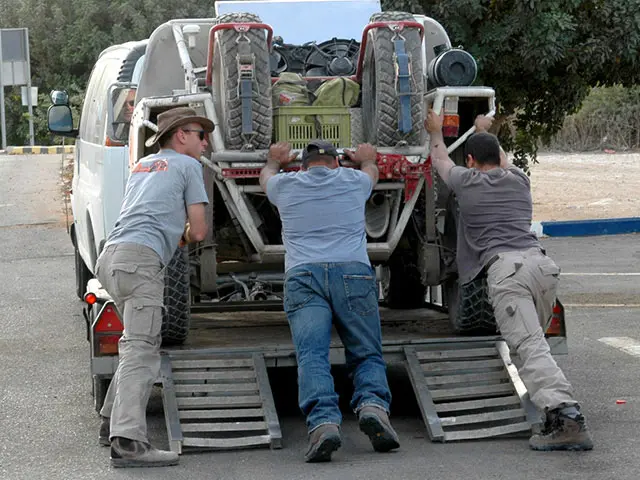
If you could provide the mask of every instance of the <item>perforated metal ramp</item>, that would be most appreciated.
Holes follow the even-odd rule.
[[[161,370],[165,417],[171,450],[181,454],[184,449],[196,449],[219,450],[262,447],[281,448],[281,432],[263,356],[259,354],[207,354],[209,355],[181,353],[162,355]]]
[[[405,347],[406,366],[431,440],[441,442],[485,438],[530,431],[538,426],[542,420],[529,398],[527,391],[511,361],[508,347],[504,341],[484,341],[480,340],[456,344],[450,343]]]

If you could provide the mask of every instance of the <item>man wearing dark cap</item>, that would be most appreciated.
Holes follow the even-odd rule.
[[[535,406],[547,416],[543,433],[531,436],[529,443],[533,450],[592,450],[593,443],[570,384],[553,358],[544,334],[551,320],[560,269],[546,254],[535,234],[531,232],[532,202],[529,179],[523,171],[509,163],[496,136],[486,132],[493,120],[482,115],[475,120],[477,132],[468,138],[464,149],[468,168],[455,165],[448,155],[442,134],[442,119],[431,109],[424,124],[431,137],[430,154],[436,171],[456,195],[459,208],[457,262],[460,284],[470,282],[480,275],[486,275],[490,298],[499,330],[507,343],[518,355],[521,365],[519,373]]]
[[[158,450],[149,444],[147,435],[146,408],[151,390],[159,375],[161,334],[164,287],[164,268],[170,261],[180,243],[198,242],[204,239],[208,229],[205,218],[205,206],[208,202],[199,158],[207,146],[206,134],[214,130],[214,124],[188,107],[176,107],[158,115],[158,131],[145,142],[149,147],[158,142],[161,147],[159,152],[141,159],[132,169],[128,180],[120,214],[97,262],[96,276],[114,300],[123,319],[124,331],[119,343],[119,365],[107,392],[104,405],[100,413],[103,418],[99,438],[100,444],[111,446],[111,462],[114,467],[145,467],[174,465],[178,463],[178,455],[173,452]]]
[[[351,406],[358,416],[360,429],[368,435],[376,452],[385,452],[399,447],[399,440],[389,421],[389,407],[391,399],[382,352],[377,282],[368,257],[365,230],[365,205],[378,179],[375,148],[368,144],[360,145],[355,152],[345,151],[350,160],[359,165],[360,169],[340,167],[335,146],[323,140],[308,143],[302,154],[302,172],[278,173],[295,158],[288,143],[277,143],[270,148],[268,161],[261,173],[260,182],[270,201],[278,208],[282,224],[282,235],[285,248],[285,290],[284,305],[297,354],[299,393],[299,405],[306,418],[309,435],[309,446],[304,458],[309,462],[329,461],[333,452],[341,446],[340,426],[342,419],[330,369],[329,354],[333,322],[345,348],[346,363],[355,386]]]

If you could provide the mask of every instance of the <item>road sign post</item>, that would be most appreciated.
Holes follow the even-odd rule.
[[[4,88],[7,86],[27,86],[27,103],[29,122],[29,129],[30,145],[34,146],[33,106],[34,102],[32,97],[31,84],[30,61],[28,28],[9,28],[7,29],[0,29],[0,126],[2,129],[2,148],[6,150],[7,142],[5,105]]]

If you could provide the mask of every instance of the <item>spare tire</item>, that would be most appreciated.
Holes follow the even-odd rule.
[[[400,109],[400,98],[397,92],[394,56],[394,32],[387,28],[375,28],[370,31],[366,47],[362,81],[362,94],[363,122],[368,142],[381,147],[392,147],[405,140],[409,145],[423,145],[425,136],[423,127],[424,111],[423,103],[424,85],[422,51],[422,43],[419,30],[414,28],[403,29],[401,33],[405,40],[405,52],[410,55],[410,71],[412,75],[411,88],[411,113],[412,131],[406,134],[399,131],[398,117]],[[370,22],[395,21],[415,21],[412,14],[404,12],[384,12],[371,15]]]
[[[257,149],[265,149],[270,146],[272,137],[272,108],[270,59],[265,31],[261,29],[251,29],[245,34],[241,34],[232,29],[225,29],[218,33],[214,48],[213,71],[213,90],[217,115],[223,129],[225,148],[237,150],[249,143]],[[250,52],[254,59],[255,64],[252,94],[252,124],[255,136],[242,139],[242,100],[239,95],[237,54],[239,54],[239,44],[237,40],[240,35],[246,35],[249,39]],[[257,15],[246,13],[229,13],[216,18],[217,23],[262,23]]]
[[[163,345],[180,345],[187,339],[190,325],[190,284],[189,265],[187,247],[177,248],[165,271],[164,310],[161,335]]]
[[[488,288],[485,274],[481,275],[469,282],[459,286],[457,278],[447,280],[444,285],[445,296],[448,306],[450,323],[454,333],[465,335],[496,335],[498,331],[493,309],[488,297]]]

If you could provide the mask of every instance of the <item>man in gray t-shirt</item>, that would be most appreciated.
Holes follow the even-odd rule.
[[[486,273],[490,299],[501,334],[510,347],[516,351],[522,364],[519,373],[530,395],[532,401],[546,416],[545,430],[540,434],[533,435],[529,443],[533,450],[591,450],[593,444],[583,416],[573,395],[571,386],[551,355],[544,333],[551,319],[560,269],[545,253],[535,235],[531,232],[532,204],[529,179],[519,168],[509,164],[497,138],[485,130],[493,123],[491,118],[479,116],[475,121],[477,132],[469,137],[465,146],[465,157],[468,168],[456,166],[449,157],[442,133],[442,119],[431,109],[424,126],[430,134],[430,153],[433,164],[439,175],[456,195],[459,208],[457,260],[460,282],[464,284]]]
[[[180,457],[173,452],[157,450],[148,443],[146,423],[146,409],[151,389],[159,375],[161,334],[164,290],[164,268],[170,261],[179,245],[204,240],[208,229],[205,217],[205,206],[208,202],[199,158],[207,146],[206,134],[214,130],[214,124],[188,107],[176,107],[158,115],[158,132],[146,141],[148,148],[159,142],[161,147],[159,152],[142,159],[131,169],[120,214],[113,229],[110,233],[96,265],[96,276],[115,302],[123,321],[124,330],[118,344],[119,364],[108,390],[101,413],[103,420],[100,430],[99,443],[111,446],[111,464],[116,467],[142,467],[176,465]]]

